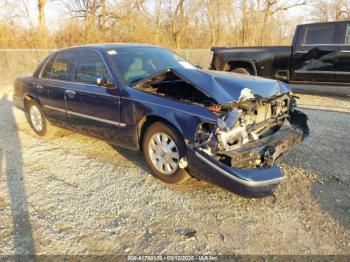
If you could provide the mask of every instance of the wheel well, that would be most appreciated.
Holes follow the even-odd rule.
[[[23,101],[25,110],[26,108],[27,110],[28,103],[32,100],[33,100],[39,104],[41,107],[42,105],[40,101],[37,97],[36,97],[32,95],[28,94],[24,97]]]
[[[230,61],[232,62],[228,62],[227,66],[225,67],[225,71],[232,71],[234,69],[239,68],[243,68],[247,70],[251,75],[256,75],[256,70],[254,64],[250,63],[252,62],[244,61]]]
[[[142,147],[144,135],[149,126],[156,122],[161,122],[164,124],[169,126],[175,130],[180,134],[181,134],[178,129],[177,127],[167,120],[158,116],[147,116],[145,117],[139,121],[137,131],[138,129],[138,134],[137,132],[138,138],[139,148],[142,152]]]
[[[33,100],[34,98],[29,95],[26,95],[24,98],[24,102],[23,100],[24,104],[24,108],[27,109],[27,108],[29,101]]]

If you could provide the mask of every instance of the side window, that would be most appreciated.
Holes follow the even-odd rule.
[[[319,44],[333,44],[334,42],[334,36],[336,25],[334,24],[326,24],[322,25],[312,25],[307,27],[305,31],[304,41],[304,45]]]
[[[111,81],[111,78],[107,69],[100,55],[93,51],[80,51],[79,53],[78,60],[75,67],[74,78],[74,82],[80,82],[90,84],[97,84],[97,78],[103,77],[106,81]]]
[[[349,22],[346,26],[345,37],[345,41],[344,43],[348,45],[350,45],[350,24]]]
[[[56,57],[56,55],[53,55],[50,59],[46,64],[41,74],[41,77],[44,78],[50,78],[51,76],[51,74],[53,63]]]
[[[304,26],[298,26],[296,29],[296,35],[293,37],[295,37],[294,41],[294,45],[296,46],[300,46],[304,44],[305,34],[305,32],[307,28]]]
[[[51,79],[62,80],[69,80],[69,71],[71,67],[74,58],[72,52],[62,52],[57,54],[56,58],[53,63],[52,66],[51,74],[49,78]]]

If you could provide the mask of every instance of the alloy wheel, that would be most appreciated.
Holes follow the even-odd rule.
[[[36,131],[41,132],[43,129],[43,118],[39,108],[35,105],[32,105],[30,109],[30,117],[32,124]]]

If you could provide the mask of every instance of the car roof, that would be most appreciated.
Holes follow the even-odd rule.
[[[114,49],[118,49],[131,48],[139,47],[146,48],[161,48],[161,47],[153,45],[146,44],[132,43],[103,43],[99,44],[91,44],[76,46],[65,48],[55,50],[58,51],[70,51],[79,49],[80,50],[84,49],[89,50],[94,49],[92,50],[106,51]]]

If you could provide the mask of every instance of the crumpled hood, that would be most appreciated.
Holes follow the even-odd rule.
[[[259,77],[244,75],[228,72],[194,69],[178,68],[169,69],[179,77],[192,84],[198,89],[215,100],[220,104],[227,104],[240,101],[241,94],[242,90],[247,91],[248,88],[252,93],[258,97],[263,98],[268,98],[291,91],[287,84],[279,81],[267,79]]]

